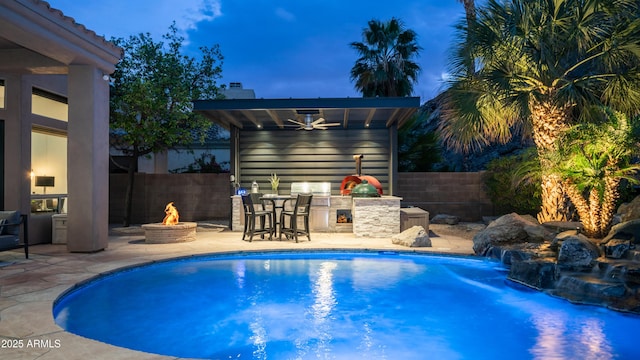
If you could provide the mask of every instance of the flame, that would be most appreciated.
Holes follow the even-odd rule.
[[[165,225],[174,225],[178,224],[179,218],[179,214],[177,208],[175,207],[173,202],[171,202],[166,205],[165,209],[165,213],[166,215],[163,220],[162,224]]]

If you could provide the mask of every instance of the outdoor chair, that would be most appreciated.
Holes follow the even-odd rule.
[[[269,236],[269,240],[271,240],[275,229],[273,225],[273,211],[265,208],[264,204],[260,199],[263,195],[259,193],[252,193],[250,194],[242,195],[242,199],[244,211],[244,230],[242,240],[244,240],[248,236],[250,243],[254,235],[260,235],[263,240],[267,233]],[[259,227],[257,227],[256,218],[259,220]],[[266,225],[268,219],[268,228]]]
[[[0,211],[0,251],[14,249],[20,247],[20,226],[23,225],[23,230],[24,238],[23,240],[25,256],[28,260],[28,215],[22,214],[18,211]]]
[[[280,232],[279,239],[282,240],[283,233],[287,239],[294,238],[297,243],[298,241],[298,236],[306,236],[310,242],[311,241],[310,236],[309,219],[312,194],[300,194],[295,198],[287,199],[283,204],[283,209],[280,215]],[[292,209],[287,210],[286,202],[295,200],[295,203]],[[299,223],[300,217],[303,221]],[[286,220],[288,217],[288,226]],[[298,226],[300,225],[304,226],[301,228]]]

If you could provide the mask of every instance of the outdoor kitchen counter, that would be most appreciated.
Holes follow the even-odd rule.
[[[381,237],[390,237],[400,232],[400,203],[402,198],[394,196],[388,196],[365,198],[354,198],[350,196],[334,195],[330,196],[314,195],[311,206],[310,223],[311,231],[322,232],[338,232],[353,233],[358,236]],[[242,231],[244,219],[241,196],[236,195],[232,197],[232,231]]]

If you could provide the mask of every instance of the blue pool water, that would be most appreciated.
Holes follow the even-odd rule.
[[[640,359],[637,332],[640,328],[640,317],[590,306],[575,305],[513,284],[505,280],[505,271],[498,263],[474,258],[371,252],[291,252],[287,253],[262,253],[199,257],[156,263],[113,273],[88,282],[65,294],[55,302],[53,312],[57,324],[72,333],[126,348],[179,357],[218,359]]]

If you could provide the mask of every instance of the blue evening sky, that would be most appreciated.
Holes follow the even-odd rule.
[[[422,52],[417,60],[422,70],[413,95],[421,97],[422,102],[431,99],[443,89],[443,79],[446,73],[448,52],[453,40],[453,25],[464,18],[464,8],[459,0],[190,0],[49,0],[50,5],[103,37],[127,37],[148,31],[158,42],[174,20],[187,40],[185,49],[191,56],[196,56],[198,47],[219,44],[224,58],[222,84],[241,82],[245,88],[254,89],[258,98],[360,97],[349,77],[350,70],[357,58],[357,54],[348,44],[354,41],[363,41],[362,32],[371,18],[385,21],[393,17],[401,19],[406,27],[417,32]]]

